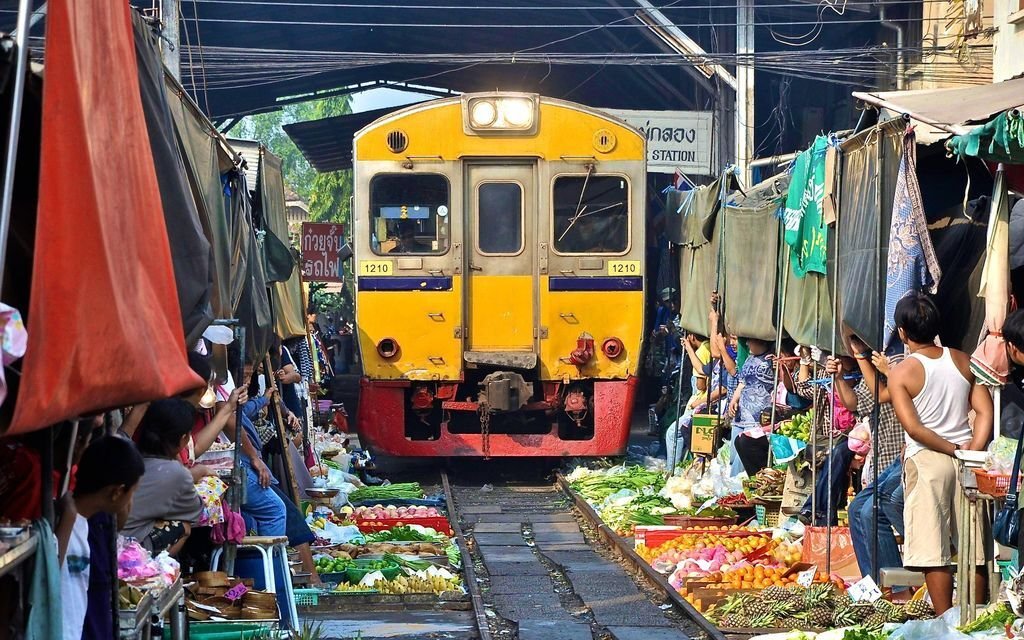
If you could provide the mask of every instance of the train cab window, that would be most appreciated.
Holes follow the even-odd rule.
[[[553,191],[553,246],[556,252],[564,254],[620,254],[628,250],[629,236],[629,186],[625,177],[589,174],[585,176],[560,176],[555,179]]]
[[[516,255],[523,249],[523,200],[522,185],[512,182],[484,182],[477,187],[477,242],[480,253],[490,255]]]
[[[450,234],[449,229],[450,187],[446,177],[438,174],[384,174],[373,177],[370,182],[371,246],[376,254],[403,254],[407,255],[442,254],[448,250]]]

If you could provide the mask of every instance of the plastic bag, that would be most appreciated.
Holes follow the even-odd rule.
[[[919,620],[909,621],[894,630],[890,636],[890,640],[966,640],[971,637],[959,631],[942,617],[929,620]],[[959,611],[955,607],[950,611]]]
[[[1011,473],[1016,450],[1017,441],[1003,436],[1000,436],[989,445],[985,462],[985,469],[991,473],[1007,475]]]

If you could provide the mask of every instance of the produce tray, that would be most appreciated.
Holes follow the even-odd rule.
[[[383,501],[379,500],[359,500],[351,503],[353,507],[366,506],[371,507],[380,504],[384,506],[392,505],[397,506],[420,506],[440,508],[445,505],[445,501],[443,497],[436,497],[434,498],[410,499],[391,499]]]
[[[696,535],[712,533],[721,537],[750,537],[757,536],[764,537],[767,532],[736,531],[728,530],[717,531],[713,530],[699,530],[675,526],[657,526],[639,525],[634,530],[634,540],[636,548],[642,545],[652,549],[684,535]]]
[[[376,532],[391,529],[398,526],[412,525],[416,525],[427,528],[431,528],[440,533],[450,536],[454,535],[453,531],[447,518],[441,517],[424,517],[422,518],[391,518],[367,520],[361,519],[356,519],[355,522],[360,531],[365,532]]]

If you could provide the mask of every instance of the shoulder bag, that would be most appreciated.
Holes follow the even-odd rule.
[[[1024,444],[1024,429],[1018,440],[1008,491],[1003,506],[996,515],[993,524],[993,531],[994,537],[999,544],[1012,548],[1018,548],[1018,538],[1020,531],[1020,522],[1018,500],[1019,480],[1022,451]]]

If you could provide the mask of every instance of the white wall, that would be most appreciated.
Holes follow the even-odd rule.
[[[993,23],[997,29],[994,38],[993,80],[998,82],[1009,79],[1024,73],[1024,4],[1019,0],[994,0]]]

